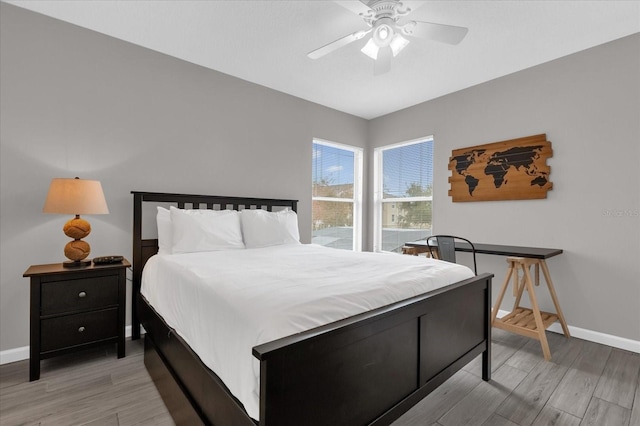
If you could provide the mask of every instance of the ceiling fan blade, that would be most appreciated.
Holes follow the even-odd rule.
[[[374,64],[374,74],[375,76],[383,74],[389,72],[391,67],[391,61],[393,56],[391,46],[386,46],[379,49],[378,53],[377,58]]]
[[[334,0],[334,4],[335,3],[358,15],[362,14],[366,16],[371,9],[367,5],[366,1],[354,1],[356,0],[348,1]]]
[[[336,40],[330,43],[308,53],[307,56],[312,59],[317,59],[342,47],[346,45],[362,38],[372,30],[370,29],[368,30],[362,30],[358,31]]]
[[[417,21],[411,21],[401,27],[403,34],[410,36],[427,39],[454,45],[460,43],[464,38],[468,32],[468,28],[464,27]]]

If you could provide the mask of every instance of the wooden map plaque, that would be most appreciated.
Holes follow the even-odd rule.
[[[452,174],[449,178],[450,188],[449,193],[453,202],[540,199],[546,198],[547,191],[552,189],[553,184],[549,180],[550,168],[545,161],[552,156],[551,142],[546,140],[546,134],[540,134],[516,139],[453,150],[448,167]]]

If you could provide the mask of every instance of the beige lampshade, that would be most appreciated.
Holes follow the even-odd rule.
[[[76,178],[53,178],[51,183],[43,209],[44,213],[72,214],[76,215],[87,214],[108,214],[109,212],[102,188],[101,183],[95,180],[87,180]]]

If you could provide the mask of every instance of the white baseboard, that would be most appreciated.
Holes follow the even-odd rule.
[[[29,346],[20,347],[3,351],[0,351],[0,365],[2,365],[27,359],[29,359]],[[131,337],[131,326],[125,326],[125,337]],[[144,329],[142,327],[142,333],[144,333]]]
[[[19,361],[24,360],[29,358],[29,346],[22,347],[1,351],[0,352],[0,365],[2,365]]]
[[[631,352],[640,353],[640,341],[633,340],[568,325],[571,336],[596,343],[607,345],[616,348],[626,350]],[[28,346],[0,351],[0,365],[6,364],[19,361],[24,360],[29,358],[29,345]],[[559,323],[556,322],[549,327],[548,331],[562,334],[562,329]],[[131,337],[131,326],[125,326],[125,337]],[[499,318],[510,312],[501,310],[497,313]],[[144,328],[140,332],[144,334]]]

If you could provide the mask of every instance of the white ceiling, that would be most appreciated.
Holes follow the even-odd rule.
[[[410,15],[411,19],[468,27],[469,31],[465,39],[457,46],[415,39],[393,61],[390,73],[373,76],[373,61],[359,51],[367,39],[360,40],[317,60],[308,59],[308,52],[355,31],[369,28],[360,17],[333,1],[205,1],[175,0],[81,1],[7,1],[7,2],[255,83],[367,119],[379,116],[634,33],[640,32],[640,1],[553,1],[549,0],[425,1]]]

